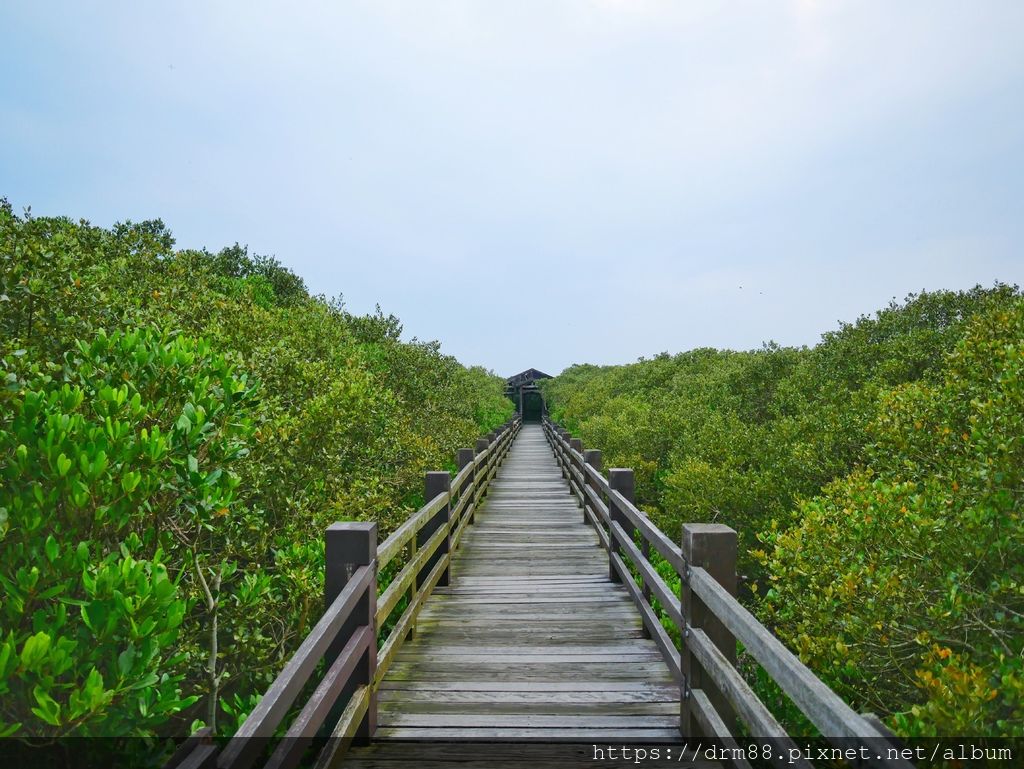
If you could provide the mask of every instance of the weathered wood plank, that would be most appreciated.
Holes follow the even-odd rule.
[[[647,704],[667,705],[678,709],[679,689],[673,685],[642,690],[608,691],[488,691],[381,689],[380,707],[386,707],[393,702],[400,702],[405,705],[422,704],[436,706],[449,704],[463,707],[467,705],[498,704],[515,706],[529,705],[541,708],[551,706],[584,706],[588,704]]]
[[[627,744],[646,743],[660,743],[679,744],[681,739],[677,728],[581,728],[497,727],[456,727],[443,729],[418,727],[386,727],[378,729],[375,737],[380,740],[472,740],[515,740],[530,739],[561,740],[570,739],[607,742],[622,742]]]
[[[468,703],[464,702],[414,701],[403,698],[389,700],[379,704],[380,724],[390,723],[390,713],[409,714],[413,713],[456,714],[487,717],[493,715],[654,715],[671,717],[674,723],[678,722],[679,712],[678,704],[673,702],[626,702],[606,701],[584,702],[575,701],[563,702],[535,701],[526,703],[501,701]]]
[[[678,715],[602,715],[498,714],[490,713],[487,718],[487,726],[492,727],[539,727],[564,729],[571,728],[624,728],[633,729],[656,728],[675,728],[678,723]],[[381,726],[400,727],[478,727],[482,718],[475,714],[439,713],[400,713],[388,712],[386,721],[381,719]]]
[[[500,467],[477,457],[477,471],[495,474],[485,497],[474,509],[474,523],[460,530],[459,547],[451,554],[451,585],[436,588],[417,618],[415,636],[387,658],[390,666],[380,683],[378,740],[573,739],[609,740],[628,734],[633,741],[679,740],[679,689],[655,642],[642,638],[642,621],[627,587],[609,580],[607,556],[594,529],[583,522],[577,505],[539,427],[527,426],[522,429]],[[575,467],[571,475],[578,484],[583,477]]]

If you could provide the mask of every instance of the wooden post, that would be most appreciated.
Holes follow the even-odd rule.
[[[469,448],[460,448],[457,453],[456,460],[459,472],[469,465],[473,463],[475,454],[473,449]],[[475,468],[469,471],[469,474],[465,480],[459,494],[459,501],[467,494],[472,494],[475,487]],[[475,505],[473,510],[469,511],[469,524],[473,523],[475,515]],[[467,510],[464,508],[463,515],[467,515]]]
[[[683,524],[681,549],[687,572],[681,581],[682,617],[689,627],[702,629],[732,665],[736,663],[736,640],[724,626],[689,588],[689,568],[702,567],[731,595],[736,595],[737,534],[732,528],[719,524]],[[735,727],[735,715],[725,699],[705,674],[696,658],[689,650],[687,628],[683,628],[682,668],[684,676],[681,698],[681,729],[688,740],[702,737],[697,719],[691,711],[689,691],[702,688],[731,732]]]
[[[565,446],[571,438],[569,431],[563,428],[558,428],[558,434],[564,443],[559,443],[559,449],[561,460],[561,468],[563,477],[568,480],[570,478],[568,457]]]
[[[578,459],[572,453],[573,449],[582,456],[583,448],[583,441],[579,438],[570,438],[570,445],[569,464],[570,468],[575,468],[580,471],[581,475],[583,474],[583,467],[582,458]],[[580,491],[581,497],[580,501],[581,507],[584,503],[586,497],[582,497],[582,485]],[[570,491],[572,488],[572,475],[570,471],[569,479],[570,483]]]
[[[593,449],[585,451],[584,456],[585,465],[589,465],[599,473],[602,468],[602,451]],[[584,468],[584,487],[589,486],[600,499],[601,494],[600,487],[589,478],[586,472],[586,468]],[[595,527],[600,519],[600,513],[593,508],[593,514]],[[586,507],[587,509],[586,494],[584,495],[584,509],[583,520],[587,523]]]
[[[504,440],[507,427],[507,425],[504,425],[495,432],[496,442],[500,447]],[[498,465],[502,464],[504,460],[504,446],[502,446],[496,458]]]
[[[616,468],[611,468],[608,472],[609,489],[620,492],[627,500],[632,501],[634,496],[634,474],[632,469]],[[613,497],[609,495],[608,502],[609,518],[612,523],[618,522],[628,534],[632,531],[632,527],[625,515],[619,508]],[[609,528],[609,577],[614,582],[621,582],[622,580],[611,559],[611,553],[621,553],[621,549],[611,528]]]
[[[474,480],[475,488],[474,493],[486,480],[486,459],[482,464],[478,464],[474,469]],[[486,437],[482,437],[477,439],[475,446],[475,454],[478,455],[487,450],[489,443]]]
[[[429,502],[439,495],[450,492],[451,474],[446,471],[432,471],[426,473],[425,480],[424,498],[425,502]],[[450,499],[433,518],[422,527],[417,534],[417,543],[421,548],[440,527],[448,528],[451,505]],[[451,540],[450,527],[447,534],[441,541],[434,555],[430,557],[420,571],[417,578],[418,584],[422,585],[437,562],[446,554],[450,552]],[[436,586],[447,586],[449,582],[449,568],[445,568],[438,581]]]
[[[487,459],[487,464],[488,470],[487,474],[490,478],[491,473],[496,471],[497,465],[498,443],[496,431],[491,431],[487,436],[491,452]]]
[[[377,524],[373,522],[338,522],[328,527],[325,537],[325,609],[330,606],[348,583],[356,569],[361,566],[376,565]],[[375,625],[377,590],[377,582],[375,574],[368,588],[349,618],[341,627],[325,656],[326,666],[330,666],[355,632],[362,626],[370,626],[374,640],[378,631]],[[360,685],[371,685],[376,674],[377,662],[377,647],[375,641],[370,644],[364,657],[356,668],[338,699],[338,703],[345,703]],[[367,744],[375,733],[377,722],[377,696],[375,692],[370,695],[368,708],[355,736],[356,744]]]

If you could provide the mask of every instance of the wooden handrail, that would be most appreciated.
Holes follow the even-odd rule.
[[[849,738],[870,738],[886,742],[887,736],[851,708],[792,653],[745,608],[701,567],[690,567],[688,577],[689,585],[708,607],[793,700],[809,719],[826,737]],[[883,766],[906,765],[901,763],[892,764],[882,761]]]
[[[424,523],[433,517],[448,502],[447,495],[441,495],[429,501],[401,524],[378,548],[377,557],[379,569],[385,567],[409,542],[422,527]]]
[[[376,615],[377,626],[381,627],[387,619],[421,568],[426,565],[427,560],[435,553],[442,540],[448,533],[447,529],[443,527],[433,533],[425,545],[417,550],[415,556],[410,559],[379,596]]]
[[[471,449],[460,450],[460,469],[452,481],[449,474],[428,473],[427,501],[377,547],[375,523],[334,524],[328,531],[329,536],[339,535],[341,539],[329,540],[325,589],[338,591],[321,617],[232,738],[219,753],[207,728],[186,739],[167,764],[166,769],[248,769],[263,753],[322,659],[327,659],[326,672],[265,765],[279,769],[294,767],[344,699],[345,705],[314,765],[320,767],[335,765],[352,740],[369,739],[376,725],[376,690],[402,643],[406,640],[426,599],[447,573],[454,549],[522,424],[518,415]],[[405,550],[410,551],[408,559],[382,590],[377,585],[377,574]],[[410,601],[382,642],[377,636],[405,594]],[[442,493],[430,494],[431,475],[441,475],[447,486]],[[331,541],[338,550],[332,558]]]
[[[223,769],[240,769],[251,765],[263,747],[261,741],[272,736],[319,662],[334,642],[343,624],[349,619],[360,600],[371,587],[375,572],[372,566],[362,566],[354,572],[348,583],[307,636],[221,753],[217,765]]]
[[[683,711],[692,717],[680,727],[690,740],[709,737],[727,745],[737,743],[730,721],[737,716],[754,736],[773,744],[781,766],[811,766],[805,759],[788,760],[796,745],[736,669],[734,659],[737,639],[827,739],[873,745],[866,762],[889,769],[912,767],[908,760],[888,758],[888,751],[875,749],[891,744],[891,735],[851,708],[776,638],[700,562],[688,563],[687,539],[678,546],[597,468],[588,463],[582,444],[545,416],[543,430],[571,490],[583,508],[585,520],[595,528],[602,546],[609,554],[610,573],[624,583],[649,633],[675,677],[680,680]],[[731,562],[735,564],[735,533],[725,527],[687,525],[683,527],[703,543],[732,542]],[[692,597],[692,607],[681,597],[675,596],[652,562],[648,545],[678,573],[682,590]],[[662,627],[651,598],[679,629],[683,650],[677,648]],[[699,687],[685,677],[689,668],[696,680],[701,671]],[[750,766],[743,758],[734,760],[736,766]],[[641,546],[633,540],[638,532]],[[701,560],[693,553],[690,560]]]
[[[360,660],[374,640],[371,627],[362,626],[350,639],[322,679],[313,694],[289,728],[285,737],[279,744],[266,765],[266,769],[287,769],[296,765],[326,720],[341,692],[344,684],[352,674]]]
[[[411,629],[420,610],[426,598],[436,585],[449,563],[449,555],[447,554],[436,563],[424,581],[421,589],[400,617],[394,629],[380,649],[374,683],[376,687],[384,676],[407,633]]]

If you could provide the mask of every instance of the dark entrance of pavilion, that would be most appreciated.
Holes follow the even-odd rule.
[[[506,386],[506,393],[516,406],[516,410],[521,414],[524,422],[540,422],[546,411],[542,393],[536,384],[538,380],[551,378],[550,375],[536,369],[531,368],[507,379]]]
[[[524,389],[522,393],[522,402],[521,413],[524,422],[541,422],[543,414],[543,397],[538,389],[535,387],[531,389]]]

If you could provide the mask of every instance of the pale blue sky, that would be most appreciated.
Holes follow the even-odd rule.
[[[440,339],[446,352],[509,375],[531,365],[553,373],[574,362],[615,363],[705,345],[749,349],[770,338],[784,344],[813,343],[823,331],[914,290],[1024,281],[1024,2],[647,2],[639,0],[472,2],[318,2],[314,3],[4,3],[0,12],[0,194],[38,214],[64,214],[101,224],[160,217],[171,227],[180,246],[219,248],[237,241],[276,257],[303,276],[314,293],[343,294],[350,310],[371,312],[375,303],[401,317],[408,335]]]

